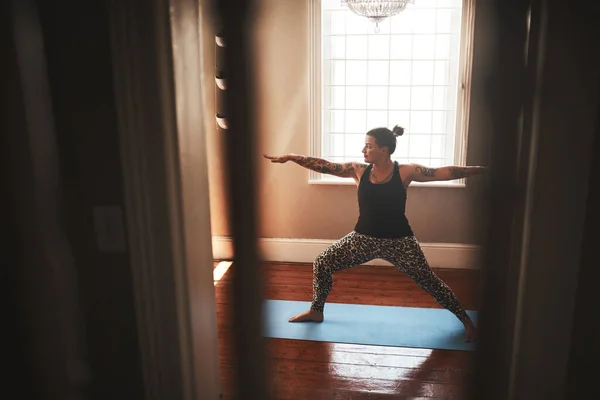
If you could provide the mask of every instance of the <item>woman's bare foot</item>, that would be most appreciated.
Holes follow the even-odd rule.
[[[465,334],[465,342],[473,342],[477,340],[477,329],[471,320],[468,320],[464,322]]]
[[[310,322],[308,321],[317,322],[322,322],[324,318],[322,312],[320,312],[312,310],[308,310],[289,319],[289,322]]]

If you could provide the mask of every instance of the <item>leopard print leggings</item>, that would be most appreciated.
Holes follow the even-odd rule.
[[[418,286],[432,295],[439,304],[450,311],[462,321],[468,318],[466,312],[453,292],[430,268],[415,236],[389,239],[385,239],[368,236],[353,231],[330,246],[317,257],[313,265],[313,298],[311,306],[311,310],[323,312],[326,299],[332,288],[333,280],[332,276],[335,272],[357,266],[377,258],[387,261],[394,265],[409,276]]]

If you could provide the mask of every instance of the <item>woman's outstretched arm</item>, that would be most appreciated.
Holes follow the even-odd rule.
[[[264,157],[270,160],[274,163],[284,163],[288,161],[291,161],[305,168],[321,173],[328,174],[340,177],[355,178],[357,177],[356,170],[359,168],[366,168],[366,164],[353,162],[339,163],[335,163],[321,158],[292,154],[287,154],[280,156],[271,156],[263,154]]]
[[[417,164],[402,165],[403,167],[409,170],[409,180],[417,182],[446,181],[460,179],[484,173],[487,169],[487,167],[477,166],[447,166],[436,168],[431,168]]]

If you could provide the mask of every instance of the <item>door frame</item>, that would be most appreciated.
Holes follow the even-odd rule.
[[[221,392],[209,201],[204,105],[202,96],[201,27],[201,12],[198,0],[174,0],[132,1],[112,0],[110,6],[111,44],[125,196],[125,211],[143,375],[147,399],[218,399]]]

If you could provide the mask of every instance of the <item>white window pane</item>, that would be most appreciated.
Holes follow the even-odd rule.
[[[330,111],[330,132],[339,133],[345,132],[344,131],[345,111],[337,110],[334,110]]]
[[[366,109],[366,87],[346,87],[346,109]],[[348,129],[348,126],[345,128]]]
[[[344,136],[346,135],[340,134],[329,134],[330,149],[329,153],[324,156],[328,158],[331,157],[339,157],[344,156]]]
[[[390,37],[386,35],[387,36],[381,36],[381,32],[380,35],[370,35],[368,38],[368,57],[371,59],[388,59],[390,54]]]
[[[326,110],[322,110],[321,117],[321,127],[323,134],[323,135],[327,135],[327,133],[331,131],[331,119],[330,112]],[[322,151],[325,151],[324,147]],[[324,143],[326,142],[322,142],[322,144]]]
[[[368,85],[388,85],[389,79],[389,61],[368,61]]]
[[[436,61],[434,68],[434,85],[449,85],[449,62],[445,61]]]
[[[331,77],[331,81],[333,85],[344,85],[346,77],[345,76],[345,69],[346,71],[345,61],[331,61],[332,68]]]
[[[410,137],[409,144],[409,153],[410,157],[430,157],[431,136],[427,135],[414,135]]]
[[[384,110],[388,108],[388,87],[369,87],[367,90],[367,108],[370,109],[380,110]]]
[[[394,154],[392,159],[396,161],[400,164],[408,164],[409,162],[409,161],[408,157],[400,157],[402,158],[397,157],[396,153],[398,152],[398,148]]]
[[[329,159],[327,160],[336,163],[341,163],[345,162],[345,157],[339,156],[330,156],[325,158]],[[323,174],[322,178],[325,179],[330,179],[334,177],[332,176]]]
[[[410,116],[410,130],[413,136],[421,134],[430,134],[432,125],[432,113],[429,111],[411,111]]]
[[[359,153],[355,156],[346,157],[345,159],[345,162],[353,162],[364,163],[364,158],[362,154],[363,153]]]
[[[435,35],[416,35],[413,39],[413,59],[434,59],[435,55]]]
[[[437,3],[439,7],[459,7],[459,9],[462,5],[462,1],[464,0],[437,0]]]
[[[369,130],[378,127],[388,127],[388,111],[367,111],[367,130]]]
[[[332,63],[328,60],[323,60],[321,73],[322,85],[326,86],[331,84],[332,67]]]
[[[445,162],[445,159],[443,158],[431,158],[429,161],[429,162],[428,166],[432,168],[438,168],[444,166]]]
[[[409,149],[409,138],[405,133],[404,135],[397,138],[397,142],[396,149],[394,153],[394,157],[402,158],[404,159],[403,163],[408,163]]]
[[[343,59],[345,56],[345,36],[332,36],[330,39],[330,57],[333,59]]]
[[[441,86],[435,86],[433,92],[433,109],[436,110],[441,110],[441,111],[449,109],[448,98],[448,88]]]
[[[444,135],[435,135],[431,136],[431,157],[436,158],[443,159],[446,157],[445,150],[445,141],[446,139]]]
[[[329,110],[331,106],[332,98],[332,87],[328,85],[322,85],[321,90],[321,110]]]
[[[369,34],[374,35],[378,35],[389,34],[391,30],[391,20],[390,18],[386,18],[386,19],[382,21],[378,24],[379,28],[379,32],[377,34],[375,31],[375,24],[370,22],[369,27]]]
[[[397,124],[402,126],[406,129],[403,137],[411,132],[410,127],[410,111],[394,111],[390,110],[388,120],[388,128],[395,126]]]
[[[360,156],[361,152],[364,147],[365,138],[365,134],[363,133],[361,134],[349,134],[345,135],[345,146],[344,150],[346,155],[351,157],[354,156]]]
[[[331,52],[331,40],[328,40],[328,37],[324,37],[322,41],[322,46],[321,50],[322,54],[322,59],[325,61],[330,59],[333,58]]]
[[[413,33],[435,33],[436,24],[435,26],[436,19],[436,11],[432,9],[423,9],[419,10],[415,10],[413,17]]]
[[[390,59],[412,59],[412,35],[391,35],[390,52]]]
[[[391,18],[390,24],[392,33],[398,33],[403,34],[412,33],[413,29],[413,23],[412,12],[408,10],[408,6],[406,10]]]
[[[430,165],[431,159],[429,158],[420,158],[410,155],[409,160],[410,163],[414,163],[423,165],[427,167],[431,166]]]
[[[452,33],[452,26],[453,10],[447,9],[442,8],[437,10],[436,29],[438,33]]]
[[[396,110],[409,110],[411,106],[411,87],[390,87],[390,101],[389,108]]]
[[[346,13],[346,33],[351,34],[367,34],[371,29],[371,32],[373,28],[370,23],[370,22],[367,18],[359,16],[348,10]]]
[[[344,87],[333,87],[331,91],[331,108],[336,109],[344,109],[345,107],[346,88]]]
[[[462,7],[458,8],[453,8],[452,10],[451,29],[454,34],[460,34],[460,32],[462,24]]]
[[[346,57],[349,59],[366,59],[368,55],[367,51],[368,43],[366,35],[360,35],[356,36],[346,36]]]
[[[367,81],[367,61],[346,61],[346,85],[366,85]]]
[[[321,20],[321,31],[322,35],[326,36],[331,34],[331,13],[322,7]]]
[[[435,111],[433,112],[432,113],[432,133],[446,133],[447,129],[447,112],[443,111]]]
[[[345,133],[362,133],[366,132],[366,111],[353,111],[348,113],[347,111],[345,121],[346,121],[345,128]]]
[[[411,75],[412,69],[410,61],[391,61],[390,64],[390,85],[409,85],[411,82]]]
[[[411,92],[411,109],[418,110],[431,110],[433,105],[433,87],[412,87]]]
[[[414,61],[412,68],[412,84],[417,85],[433,85],[434,75],[434,61]]]
[[[346,20],[345,11],[329,11],[330,19],[331,34],[344,34],[346,29]]]
[[[321,9],[324,10],[344,10],[345,8],[341,6],[341,2],[338,0],[321,0]]]
[[[450,59],[451,39],[451,35],[442,34],[436,36],[435,51],[435,59]]]
[[[364,133],[370,129],[383,126],[391,127],[398,123],[406,128],[406,134],[398,138],[398,145],[392,159],[408,162],[417,162],[433,167],[438,167],[453,161],[454,133],[453,127],[457,103],[455,86],[460,46],[459,42],[462,0],[418,0],[397,16],[385,19],[379,26],[380,32],[374,33],[375,25],[366,18],[355,15],[337,0],[322,0],[322,68],[321,72],[322,92],[322,154],[335,162],[355,160],[362,161],[361,151],[364,145]]]
[[[432,8],[436,6],[437,4],[437,0],[419,0],[415,2],[417,8]]]

